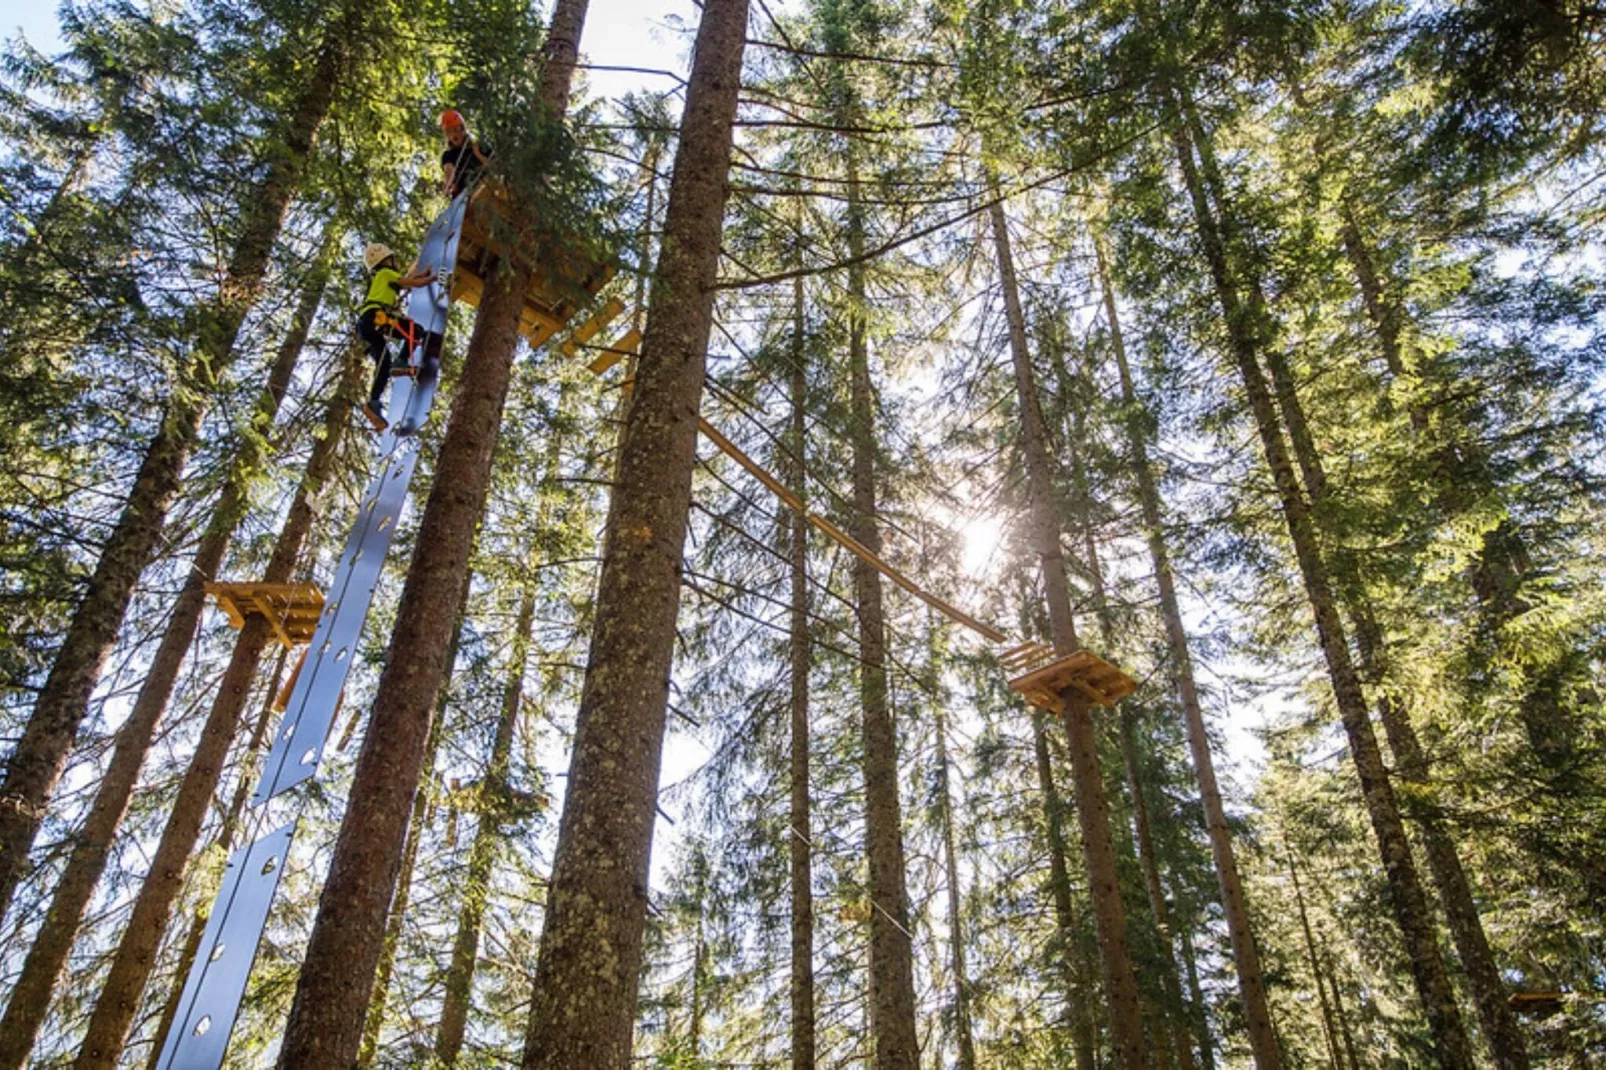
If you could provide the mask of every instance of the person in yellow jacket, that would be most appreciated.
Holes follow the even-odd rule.
[[[369,243],[364,250],[364,264],[371,277],[365,299],[358,312],[357,330],[377,368],[369,396],[362,411],[376,430],[383,431],[389,425],[384,416],[384,390],[393,374],[399,376],[415,374],[406,354],[393,366],[387,343],[389,339],[400,338],[406,341],[408,354],[419,339],[419,329],[415,323],[397,311],[401,292],[431,283],[435,277],[434,272],[419,272],[415,269],[404,275],[397,267],[394,251],[380,243]]]

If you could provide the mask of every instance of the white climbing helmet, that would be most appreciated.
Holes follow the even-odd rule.
[[[385,244],[375,242],[368,244],[365,248],[363,258],[366,270],[372,273],[379,264],[394,255],[393,250]]]

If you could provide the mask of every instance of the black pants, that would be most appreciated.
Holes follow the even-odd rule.
[[[377,365],[369,397],[370,403],[377,408],[382,402],[385,389],[391,376],[392,364],[387,343],[390,338],[417,338],[419,331],[413,321],[387,313],[387,323],[382,327],[377,323],[381,309],[369,309],[361,314],[358,320],[358,333],[367,348],[368,355]]]

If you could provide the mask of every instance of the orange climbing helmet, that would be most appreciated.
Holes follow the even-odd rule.
[[[460,129],[465,127],[465,121],[461,113],[454,109],[448,109],[441,114],[439,121],[440,127],[444,130]]]

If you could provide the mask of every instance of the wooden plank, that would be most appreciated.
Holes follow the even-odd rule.
[[[515,257],[533,270],[521,309],[519,330],[535,348],[557,334],[578,310],[576,300],[585,301],[600,290],[614,274],[613,266],[592,262],[581,256],[533,244],[516,250]],[[484,295],[487,261],[494,263],[505,251],[501,242],[493,241],[479,218],[486,212],[495,210],[506,194],[491,194],[483,187],[475,193],[473,209],[465,221],[450,289],[451,299],[477,308]],[[601,317],[593,331],[600,328],[608,317]]]
[[[323,594],[315,585],[307,583],[261,583],[237,582],[207,584],[205,589],[208,594],[215,596],[234,627],[241,628],[249,616],[256,613],[268,619],[278,641],[289,648],[308,641],[321,614],[324,602]]]
[[[641,332],[633,326],[627,333],[604,349],[603,348],[587,367],[594,374],[601,375],[627,356],[634,356],[641,342]]]
[[[1000,661],[1006,664],[1029,664],[1040,660],[1053,653],[1053,648],[1039,642],[1031,642],[1019,647],[1014,648],[999,655]]]
[[[699,429],[707,438],[756,478],[792,509],[801,513],[807,513],[805,505],[798,497],[726,438],[705,418],[699,416]]]
[[[227,589],[227,585],[208,583],[204,585],[204,592],[216,597],[220,608],[224,611],[232,627],[236,629],[243,628],[245,619],[231,592]]]
[[[823,518],[811,513],[805,513],[805,520],[873,567],[905,590],[952,620],[976,632],[994,643],[1007,641],[1007,634],[983,623],[956,607],[920,588],[901,572],[884,561],[856,540]]]
[[[295,644],[285,626],[284,615],[263,596],[259,596],[254,600],[260,614],[267,619],[280,643],[287,648],[292,648]]]
[[[293,671],[276,696],[273,703],[273,710],[282,714],[287,707],[300,674],[306,662],[310,647],[304,647]]]
[[[569,337],[559,348],[563,355],[570,358],[574,357],[580,345],[588,342],[625,309],[624,302],[615,296],[607,302],[574,330]]]

